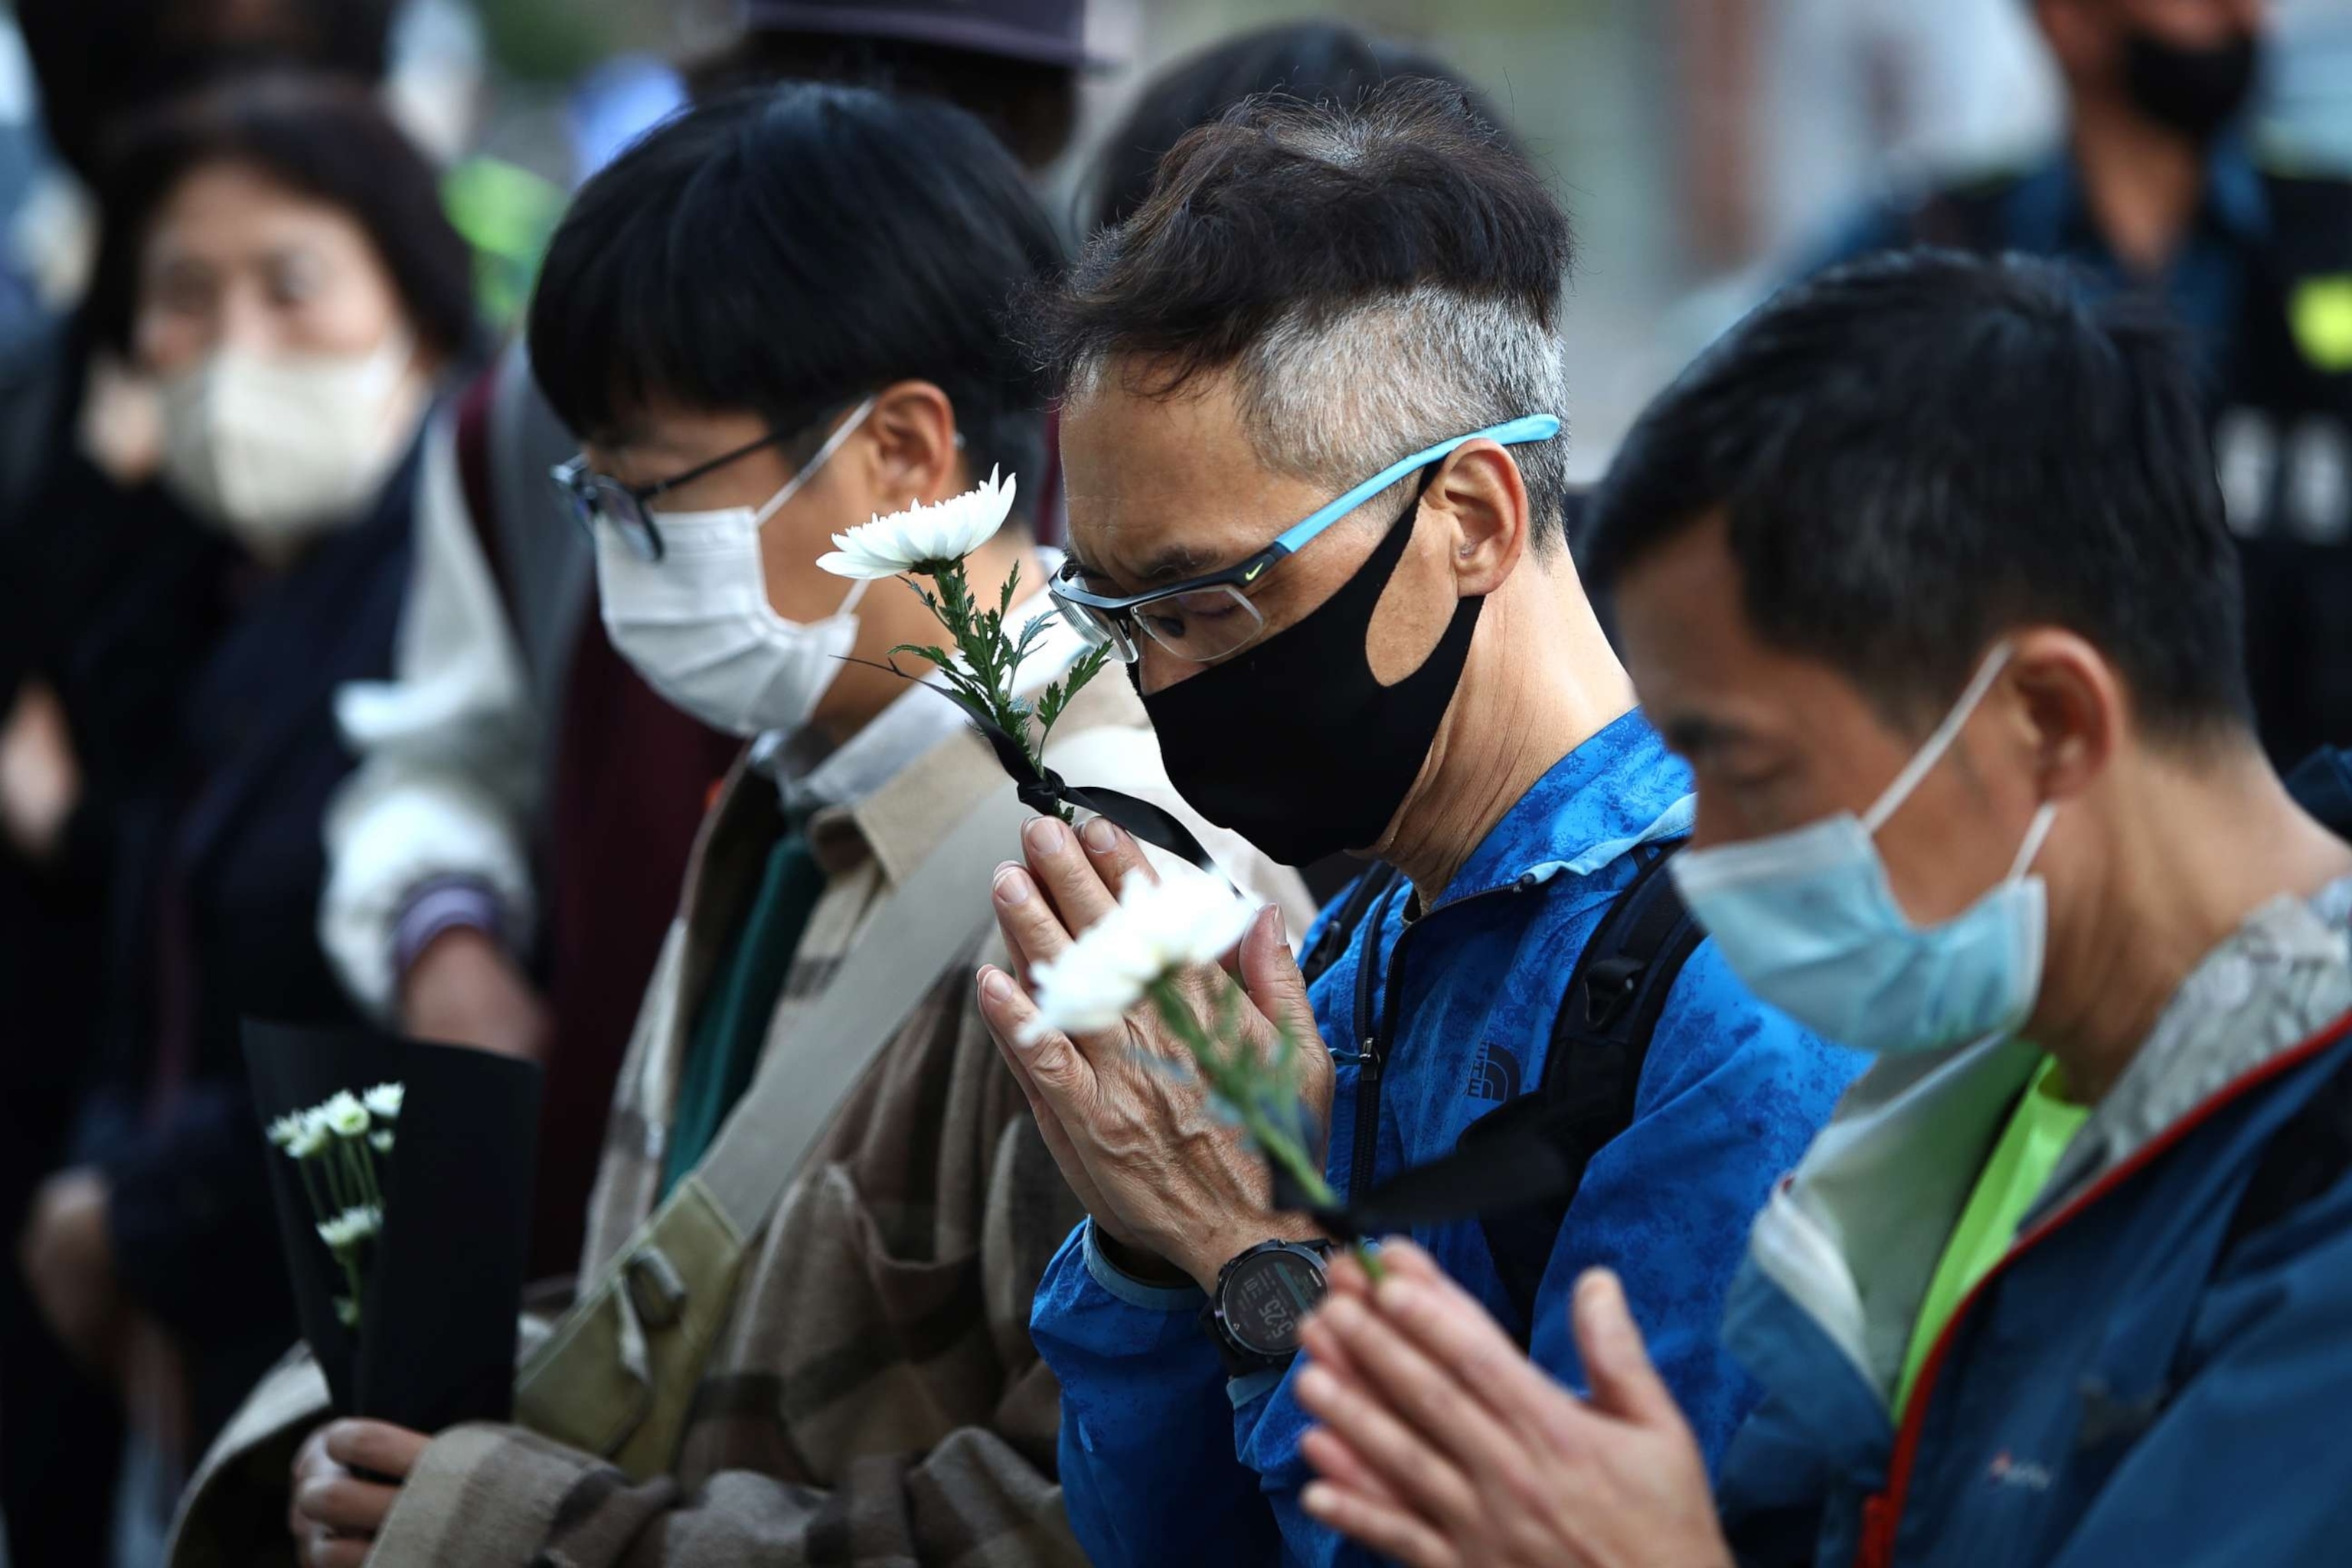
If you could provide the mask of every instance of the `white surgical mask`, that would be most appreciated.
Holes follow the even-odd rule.
[[[652,688],[673,704],[713,727],[748,738],[772,731],[796,732],[805,727],[856,641],[856,611],[867,583],[854,583],[840,607],[824,619],[802,624],[781,617],[768,601],[760,542],[761,527],[812,478],[866,417],[874,403],[869,397],[839,426],[804,466],[765,505],[695,512],[653,512],[664,546],[660,562],[644,561],[607,525],[594,531],[603,620],[614,645]]]
[[[1679,855],[1670,864],[1679,891],[1735,973],[1757,995],[1833,1042],[1880,1054],[1937,1049],[2013,1033],[2030,1015],[2041,984],[2046,931],[2046,889],[2042,879],[2026,876],[2054,817],[2055,803],[2045,803],[2036,813],[2005,879],[1948,921],[1924,928],[1914,925],[1895,898],[1873,837],[1944,754],[2011,655],[2005,644],[1988,658],[1944,721],[1864,817],[1844,811],[1788,833]]]
[[[379,487],[407,449],[426,388],[412,372],[414,339],[397,328],[373,351],[356,354],[258,354],[237,348],[223,348],[163,386],[163,479],[176,496],[206,521],[236,537],[257,555],[273,558],[314,535],[360,521]]]

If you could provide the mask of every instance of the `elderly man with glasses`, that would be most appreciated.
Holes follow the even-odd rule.
[[[1712,1453],[1754,1398],[1715,1336],[1748,1221],[1832,1106],[1856,1064],[1750,998],[1686,920],[1660,866],[1693,828],[1689,776],[1646,723],[1580,585],[1566,543],[1561,303],[1569,226],[1539,176],[1444,89],[1393,83],[1346,111],[1269,100],[1190,136],[1167,157],[1147,205],[1097,240],[1032,326],[1061,387],[1072,550],[1050,585],[1066,616],[1127,661],[1175,786],[1201,815],[1293,865],[1349,849],[1377,863],[1306,935],[1304,975],[1263,921],[1234,961],[1268,1037],[1306,986],[1320,1043],[1307,1042],[1305,1088],[1330,1183],[1373,1228],[1436,1214],[1388,1183],[1460,1150],[1448,1174],[1417,1176],[1461,1217],[1412,1226],[1415,1237],[1569,1384],[1581,1382],[1561,1302],[1579,1271],[1603,1263],[1622,1274],[1665,1373]],[[1156,1057],[1169,1048],[1146,1017],[1099,1036],[1034,1037],[1022,977],[1098,917],[1137,852],[1115,829],[1038,822],[994,890],[1012,966],[981,971],[980,1005],[1089,1218],[1067,1240],[1038,1291],[1032,1337],[1062,1384],[1061,1473],[1072,1526],[1094,1562],[1333,1562],[1351,1551],[1301,1513],[1303,1415],[1291,1386],[1298,1320],[1321,1292],[1328,1232],[1348,1223],[1273,1212],[1266,1169]]]

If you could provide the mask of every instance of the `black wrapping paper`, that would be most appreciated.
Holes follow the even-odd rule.
[[[467,1420],[505,1421],[511,1413],[518,1314],[527,1255],[540,1088],[536,1065],[477,1050],[421,1043],[362,1030],[324,1030],[247,1020],[243,1043],[261,1123],[322,1102],[341,1089],[359,1095],[378,1083],[401,1082],[405,1093],[391,1155],[376,1157],[386,1217],[369,1268],[357,1337],[339,1321],[332,1304],[345,1279],[322,1241],[297,1162],[273,1146],[267,1154],[302,1334],[323,1371],[338,1414],[371,1416],[429,1434]]]

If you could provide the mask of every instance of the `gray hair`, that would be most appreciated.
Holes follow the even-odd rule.
[[[1559,335],[1511,298],[1467,298],[1437,285],[1423,284],[1318,315],[1301,305],[1286,311],[1230,366],[1244,432],[1258,458],[1272,471],[1342,492],[1403,458],[1455,437],[1532,414],[1566,415],[1566,356]],[[1505,448],[1519,468],[1528,492],[1534,542],[1543,554],[1564,542],[1569,467],[1565,428],[1559,437]],[[1094,394],[1109,367],[1112,351],[1106,345],[1074,364],[1067,391],[1075,400]],[[1411,475],[1364,504],[1379,509],[1415,478]]]

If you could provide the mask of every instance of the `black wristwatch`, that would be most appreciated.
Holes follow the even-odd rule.
[[[1202,1315],[1202,1326],[1218,1348],[1229,1377],[1286,1368],[1296,1356],[1303,1321],[1323,1299],[1327,1287],[1325,1261],[1332,1248],[1328,1241],[1267,1240],[1243,1251],[1224,1265]]]

